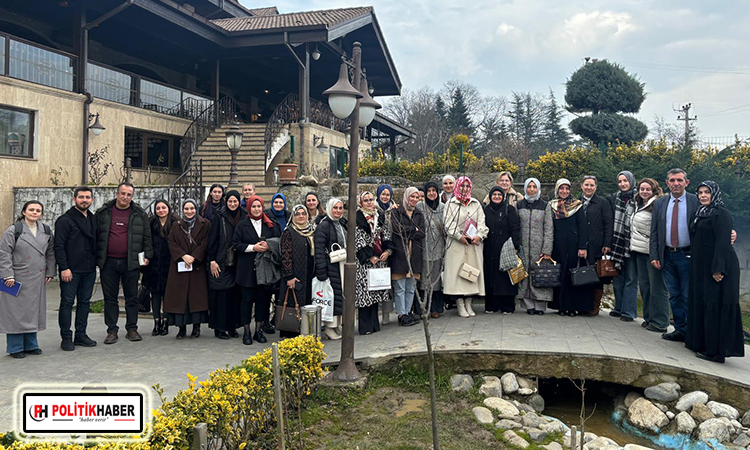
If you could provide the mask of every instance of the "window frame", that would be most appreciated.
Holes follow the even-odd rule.
[[[27,140],[28,150],[28,155],[16,155],[4,153],[3,150],[0,150],[0,157],[5,158],[18,158],[28,160],[35,160],[35,137],[36,127],[37,111],[3,104],[0,104],[0,109],[4,109],[17,112],[24,113],[29,115],[29,136]]]
[[[157,170],[162,170],[166,168],[168,173],[182,173],[180,160],[177,166],[173,168],[173,161],[175,153],[174,150],[177,140],[181,140],[183,136],[172,135],[135,128],[129,127],[125,127],[125,133],[132,132],[136,132],[141,134],[141,158],[143,162],[143,167],[131,167],[132,170],[140,171]],[[169,144],[167,165],[163,166],[152,165],[148,164],[148,138],[166,139]],[[127,157],[124,150],[124,158],[128,158]]]

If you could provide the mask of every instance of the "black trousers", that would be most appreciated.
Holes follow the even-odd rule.
[[[152,312],[153,318],[156,320],[160,319],[162,315],[162,304],[164,296],[164,293],[159,294],[152,292],[151,294]]]
[[[118,325],[119,309],[118,298],[120,285],[121,283],[125,299],[126,321],[126,331],[137,330],[138,310],[137,292],[140,275],[139,269],[128,270],[127,258],[107,258],[100,274],[102,289],[104,297],[104,317],[108,333],[116,333],[119,329]]]
[[[76,306],[75,311],[75,336],[81,337],[86,335],[87,323],[90,310],[90,302],[96,278],[96,270],[89,272],[72,272],[72,281],[68,282],[60,281],[61,300],[59,309],[58,320],[61,337],[70,339],[73,335],[71,328],[72,315],[74,302]]]
[[[368,307],[362,307],[358,308],[358,331],[360,335],[363,335],[380,331],[380,326],[378,314],[378,302]]]
[[[495,312],[499,311],[504,312],[511,312],[511,313],[515,311],[515,296],[499,296],[487,295],[485,298],[485,310]]]
[[[249,288],[242,287],[240,316],[241,320],[241,325],[249,325],[253,318],[252,310],[255,305],[255,313],[254,318],[256,323],[262,323],[269,320],[269,316],[271,292],[263,286]]]

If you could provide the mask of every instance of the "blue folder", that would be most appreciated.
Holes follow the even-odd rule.
[[[0,279],[2,281],[0,284],[0,292],[5,292],[13,296],[17,297],[22,286],[22,283],[16,281],[12,287],[7,287],[5,284],[5,280]]]

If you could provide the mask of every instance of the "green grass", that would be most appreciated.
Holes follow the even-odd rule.
[[[742,312],[742,322],[744,330],[750,332],[750,312]]]
[[[95,300],[97,301],[92,301],[90,304],[90,312],[95,313],[103,313],[104,309],[104,300]]]

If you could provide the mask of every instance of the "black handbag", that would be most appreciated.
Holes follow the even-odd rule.
[[[275,306],[275,315],[276,329],[283,331],[294,332],[299,333],[301,326],[301,316],[295,290],[288,287],[284,299],[283,304]],[[294,308],[287,307],[287,300],[290,291],[292,292],[295,304]]]
[[[143,313],[147,313],[151,311],[151,292],[146,286],[144,282],[141,282],[137,297],[138,307],[138,311]]]
[[[225,263],[225,267],[231,267],[235,265],[236,257],[235,250],[233,246],[228,242],[225,222],[222,219],[222,226],[224,234],[225,242],[226,254]]]
[[[597,274],[595,266],[590,266],[585,258],[586,266],[582,267],[580,265],[580,260],[583,258],[579,258],[576,268],[571,268],[570,270],[572,285],[575,287],[582,287],[599,284],[600,280]]]
[[[532,286],[539,288],[550,288],[559,287],[561,284],[561,275],[562,267],[555,260],[541,258],[530,266],[530,270]]]

